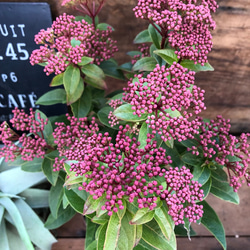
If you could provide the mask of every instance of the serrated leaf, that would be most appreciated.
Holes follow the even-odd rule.
[[[129,121],[134,122],[146,120],[148,116],[148,114],[146,113],[141,114],[141,117],[135,114],[134,116],[133,112],[134,114],[134,111],[131,104],[123,104],[115,110],[113,114],[119,119],[126,121]]]
[[[203,67],[200,63],[195,64],[194,61],[188,60],[182,60],[180,64],[182,65],[180,66],[184,66],[183,67],[196,72],[203,71],[214,71],[214,69],[209,63],[205,63]]]
[[[74,116],[78,118],[87,116],[87,115],[91,109],[92,103],[92,94],[90,89],[86,87],[82,95],[77,101],[72,104],[71,105],[72,111]]]
[[[222,246],[224,250],[226,250],[226,244],[225,231],[223,226],[215,211],[212,208],[206,201],[203,201],[198,203],[199,205],[203,205],[203,209],[204,213],[202,219],[201,218],[201,223],[211,232]]]
[[[133,71],[140,71],[138,72],[145,71],[153,71],[156,66],[157,62],[155,58],[151,57],[144,57],[140,59],[134,64],[134,66],[132,68]]]
[[[58,104],[60,103],[65,104],[66,102],[66,93],[64,89],[59,88],[57,89],[56,89],[49,91],[40,97],[36,102],[36,104],[41,105],[46,105],[44,106]]]
[[[176,53],[175,55],[175,50],[169,49],[159,49],[161,50],[156,50],[152,53],[154,53],[159,56],[169,64],[171,65],[174,63],[172,62],[177,62],[178,60]]]
[[[149,36],[149,32],[147,28],[146,30],[144,30],[138,34],[137,35],[134,40],[133,42],[136,44],[141,43],[153,42],[152,41],[152,39],[150,35]]]
[[[131,224],[139,225],[144,224],[152,220],[154,216],[155,210],[150,210],[147,208],[141,208],[143,209],[139,209],[133,217],[133,218],[130,223]]]
[[[227,201],[235,204],[239,204],[239,197],[237,193],[235,192],[234,191],[233,187],[230,186],[229,183],[225,182],[221,182],[216,179],[212,178],[212,185],[210,191],[212,194],[221,199],[225,201]]]
[[[53,78],[50,84],[50,87],[54,87],[58,86],[63,85],[63,79],[64,73],[60,73],[62,74],[59,74],[54,77]]]

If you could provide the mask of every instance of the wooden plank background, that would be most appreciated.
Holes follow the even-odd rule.
[[[209,61],[216,71],[212,72],[202,72],[196,75],[196,84],[206,90],[206,101],[207,111],[204,112],[204,116],[212,118],[219,114],[232,120],[232,133],[250,132],[250,24],[250,0],[219,0],[220,7],[214,16],[214,18],[217,23],[217,28],[213,33],[213,39],[214,45],[213,50],[209,55]],[[116,55],[116,58],[120,64],[130,60],[125,52],[136,49],[132,42],[138,32],[147,27],[147,23],[134,17],[132,10],[136,3],[136,0],[107,0],[107,3],[102,12],[101,21],[111,24],[115,29],[113,36],[118,42],[119,51]],[[243,187],[239,192],[241,203],[239,206],[223,202],[213,196],[209,197],[209,203],[218,213],[224,225],[227,237],[228,250],[250,249],[250,230],[249,189]],[[58,239],[58,243],[54,244],[52,250],[65,250],[69,249],[78,250],[84,249],[84,240],[85,228],[82,216],[77,214],[71,221],[54,232]],[[187,250],[191,249],[202,250],[218,250],[222,249],[215,239],[201,226],[194,226],[198,233],[198,237],[193,237],[191,243],[185,238],[178,238],[178,250]],[[61,0],[44,0],[50,4],[53,18],[64,12],[73,13],[60,6]],[[116,80],[108,79],[110,90],[119,89],[126,84]],[[24,2],[42,2],[38,0],[27,0]],[[23,2],[23,0],[13,0],[13,2]],[[0,0],[1,3],[7,0]]]

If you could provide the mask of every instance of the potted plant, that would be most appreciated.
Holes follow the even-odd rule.
[[[0,153],[8,161],[34,161],[41,168],[51,185],[49,204],[51,212],[45,224],[50,229],[63,224],[77,212],[85,216],[87,225],[85,249],[176,249],[176,235],[185,235],[189,237],[193,234],[192,223],[201,223],[212,233],[225,250],[226,244],[224,228],[214,210],[205,200],[210,192],[223,200],[238,204],[240,200],[236,192],[243,182],[250,183],[249,170],[249,146],[246,133],[237,138],[229,133],[230,127],[229,121],[220,116],[212,120],[205,119],[199,115],[205,110],[204,91],[195,84],[195,73],[202,71],[212,71],[213,67],[207,62],[207,54],[212,50],[212,39],[211,30],[215,29],[215,23],[211,15],[219,7],[214,0],[200,1],[138,0],[133,10],[137,18],[144,19],[149,25],[147,29],[140,32],[134,39],[134,43],[139,44],[139,50],[127,53],[132,56],[131,62],[119,66],[112,56],[117,50],[116,42],[111,38],[113,29],[109,24],[99,22],[98,16],[106,0],[64,0],[63,5],[70,6],[81,12],[82,16],[60,15],[47,30],[41,30],[34,39],[41,47],[32,53],[30,60],[32,64],[42,65],[47,75],[56,74],[50,85],[56,88],[43,95],[36,103],[40,105],[50,105],[60,103],[68,105],[69,113],[59,117],[48,117],[39,111],[31,110],[29,114],[17,109],[13,111],[12,127],[25,133],[16,139],[18,143],[13,142],[14,131],[5,124],[1,125],[1,140],[5,144]],[[105,76],[128,81],[124,90],[105,95],[105,91],[108,87]]]

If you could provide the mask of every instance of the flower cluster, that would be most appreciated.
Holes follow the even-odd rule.
[[[140,144],[135,137],[131,138],[128,134],[132,128],[128,125],[124,128],[121,126],[114,143],[108,133],[95,133],[98,131],[97,126],[93,120],[90,126],[86,126],[86,119],[79,121],[75,118],[71,116],[69,127],[60,123],[54,134],[61,154],[68,160],[74,160],[70,170],[75,172],[77,176],[84,176],[83,182],[79,189],[83,189],[90,193],[95,200],[103,196],[106,201],[102,208],[107,210],[109,215],[123,208],[122,202],[122,198],[128,197],[129,202],[138,201],[138,208],[147,207],[152,210],[156,205],[157,198],[163,199],[169,207],[169,213],[173,218],[176,224],[183,223],[184,215],[191,221],[195,221],[202,216],[202,207],[196,204],[197,201],[202,200],[203,194],[199,184],[191,181],[192,175],[189,170],[184,167],[180,170],[177,168],[167,170],[168,165],[172,163],[170,155],[166,157],[166,151],[162,148],[157,148],[157,142],[152,140],[152,135],[148,134],[147,144],[144,148],[140,148]],[[162,181],[156,181],[157,178],[162,178]],[[165,180],[165,184],[161,183]]]
[[[0,126],[0,141],[2,141],[4,145],[0,150],[0,157],[5,157],[5,161],[13,161],[19,156],[21,156],[21,159],[27,161],[31,161],[35,158],[43,158],[46,152],[46,150],[49,146],[46,141],[43,137],[43,132],[44,128],[48,121],[41,118],[39,111],[36,113],[31,110],[29,115],[22,110],[16,109],[13,110],[14,116],[10,121],[13,127],[18,130],[24,132],[29,132],[30,134],[24,133],[20,136],[4,123]],[[15,143],[16,140],[19,143]]]
[[[117,50],[116,42],[109,37],[112,31],[112,27],[108,27],[107,30],[103,30],[95,29],[95,27],[87,22],[83,19],[80,21],[75,20],[75,16],[64,14],[60,16],[53,22],[52,27],[45,30],[41,30],[35,37],[35,42],[38,44],[42,44],[39,49],[33,51],[30,57],[30,62],[32,65],[37,64],[45,64],[44,72],[48,75],[52,73],[59,74],[65,71],[66,67],[71,63],[76,64],[81,63],[82,57],[86,56],[94,58],[94,63],[99,64],[104,60],[109,60]]]
[[[190,120],[193,114],[197,114],[205,109],[204,102],[204,91],[195,85],[194,84],[194,72],[190,71],[190,72],[174,61],[173,65],[168,68],[157,65],[155,69],[144,78],[143,75],[138,75],[136,80],[128,82],[128,87],[125,87],[124,101],[130,103],[134,111],[134,115],[141,117],[142,114],[149,114],[146,121],[154,134],[159,133],[164,141],[171,140],[172,138],[180,141],[189,138],[193,138],[194,134],[197,134],[201,122],[197,119]]]
[[[202,65],[207,62],[207,55],[212,47],[212,37],[210,31],[211,30],[215,29],[215,23],[211,16],[211,11],[215,11],[218,6],[214,0],[208,1],[202,1],[198,5],[198,1],[183,1],[179,0],[175,1],[169,0],[162,0],[158,1],[150,0],[139,0],[137,5],[134,9],[136,17],[148,20],[150,23],[158,25],[156,28],[163,38],[162,47],[167,39],[172,47],[176,49],[175,53],[176,53],[179,59],[189,59],[202,64]]]
[[[247,142],[249,134],[243,134],[238,138],[230,134],[229,133],[230,127],[229,120],[226,120],[219,115],[215,120],[211,120],[210,122],[203,122],[201,117],[200,119],[202,123],[200,135],[196,138],[200,144],[197,146],[193,146],[191,149],[193,154],[198,155],[202,152],[203,156],[206,158],[208,163],[213,160],[220,165],[224,165],[227,169],[230,180],[230,185],[234,188],[235,192],[238,190],[242,183],[247,182],[250,187],[250,170],[249,168],[250,158],[249,150],[250,146],[248,142]]]

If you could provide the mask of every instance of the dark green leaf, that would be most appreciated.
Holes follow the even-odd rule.
[[[112,127],[111,127],[110,120],[108,117],[109,113],[114,111],[113,107],[107,106],[103,108],[97,113],[98,119],[99,119],[101,123],[113,129],[119,130],[119,128],[120,124],[116,125]]]
[[[153,42],[156,47],[156,48],[160,49],[161,47],[161,40],[162,38],[158,31],[154,28],[152,24],[150,24],[148,28],[148,32]]]
[[[126,80],[126,79],[121,69],[119,69],[117,63],[112,60],[107,60],[109,61],[104,61],[99,65],[101,69],[102,69],[105,74],[106,75],[112,77],[116,79],[122,80]]]
[[[74,209],[69,206],[68,205],[66,209],[63,208],[62,203],[58,211],[58,215],[57,218],[54,218],[51,213],[45,223],[45,227],[49,229],[50,230],[55,229],[59,227],[69,221],[76,213]]]
[[[57,180],[56,185],[51,187],[49,197],[49,202],[50,210],[54,218],[57,218],[59,208],[62,202],[63,197],[64,193],[64,189],[63,185],[64,185],[65,172],[60,172],[59,177]]]
[[[203,71],[214,71],[214,69],[209,63],[205,63],[203,67],[200,63],[199,65],[199,63],[195,64],[194,61],[188,60],[182,60],[180,64],[183,66],[183,67],[196,72]]]
[[[106,235],[106,231],[107,229],[108,223],[105,224],[99,227],[100,228],[97,240],[97,250],[103,250],[104,248],[104,244]]]
[[[234,191],[233,187],[230,186],[229,183],[225,182],[221,182],[216,179],[212,178],[212,185],[210,191],[212,194],[221,199],[235,204],[239,204],[239,197],[237,193],[235,192]]]
[[[198,203],[199,205],[203,205],[203,209],[204,213],[202,219],[201,218],[201,223],[212,233],[225,250],[226,250],[226,244],[225,231],[223,226],[220,220],[214,210],[209,205],[206,201],[203,201]]]
[[[141,43],[153,42],[152,41],[152,39],[150,35],[149,34],[148,28],[147,30],[145,30],[141,32],[138,34],[137,35],[134,40],[133,42],[136,44]]]
[[[89,218],[85,217],[86,228],[85,245],[85,249],[87,249],[88,245],[89,247],[94,240],[95,242],[95,233],[99,225],[96,224],[92,222]],[[95,247],[94,249],[96,249]],[[97,242],[96,243],[97,245]]]
[[[210,177],[208,180],[202,187],[204,195],[203,200],[205,200],[208,195],[210,192],[210,191],[212,184],[212,180]]]
[[[66,93],[64,89],[62,89],[58,88],[50,91],[41,96],[36,102],[36,104],[41,105],[52,105],[60,103],[66,103]]]
[[[101,89],[103,90],[107,89],[107,86],[105,81],[101,78],[95,77],[96,78],[92,77],[88,77],[87,75],[84,79],[86,83],[95,88]]]
[[[91,91],[87,86],[84,91],[82,95],[75,103],[71,104],[72,111],[74,116],[78,118],[87,116],[87,115],[91,109],[92,103],[92,95]]]
[[[155,59],[156,58],[150,57],[144,57],[140,59],[134,64],[134,65],[132,69],[134,71],[140,71],[138,72],[145,71],[153,71],[156,66],[157,62]]]
[[[221,168],[217,167],[216,169],[211,169],[211,174],[213,178],[218,180],[221,181],[226,182],[228,181],[228,177],[225,171]]]
[[[119,119],[126,121],[136,122],[138,121],[142,121],[147,119],[148,115],[147,113],[141,114],[141,117],[135,114],[134,116],[133,112],[134,114],[134,111],[131,104],[123,104],[114,111],[114,115]]]
[[[53,185],[55,185],[56,184],[59,173],[59,171],[54,171],[53,165],[55,162],[55,158],[56,156],[54,154],[59,152],[55,152],[53,151],[52,153],[45,156],[43,160],[42,166],[42,170],[45,175],[50,183]]]
[[[129,62],[122,64],[119,68],[122,70],[129,72],[130,72],[134,71],[132,69],[133,66],[131,62]]]
[[[90,78],[101,78],[101,79],[105,78],[104,72],[103,71],[100,67],[94,64],[89,64],[85,65],[85,66],[81,68],[81,70],[84,74]]]
[[[181,156],[183,162],[184,162],[189,165],[198,167],[202,167],[200,166],[204,163],[203,159],[198,156],[197,156],[193,154],[191,153],[193,152],[188,152]]]
[[[211,173],[211,170],[206,166],[200,167],[202,166],[198,166],[194,167],[194,169],[192,173],[193,175],[193,179],[194,181],[198,181],[202,185],[206,183],[210,177]]]
[[[76,194],[73,190],[64,189],[64,192],[72,208],[77,212],[81,214],[83,213],[84,203],[85,203],[83,199]]]

